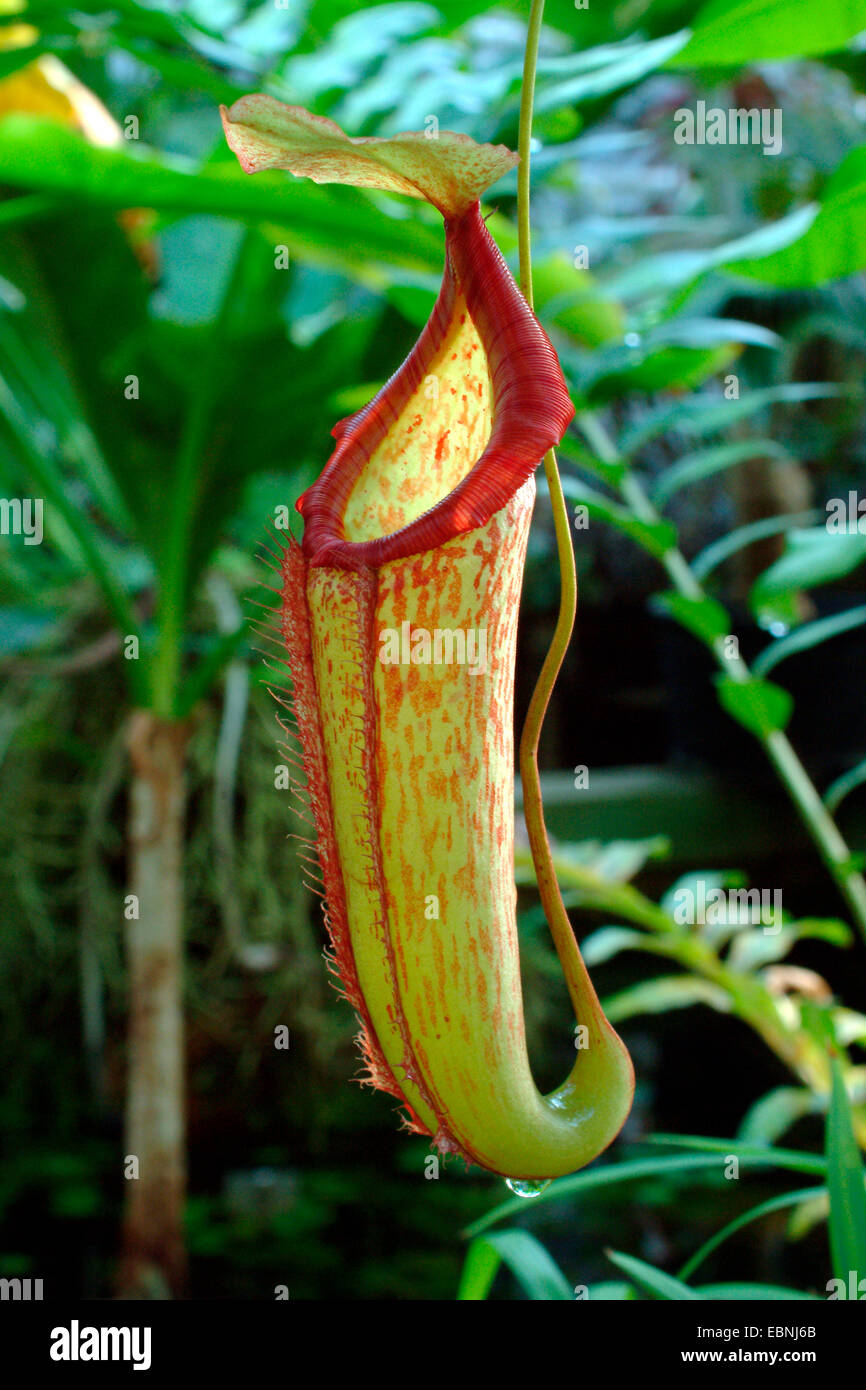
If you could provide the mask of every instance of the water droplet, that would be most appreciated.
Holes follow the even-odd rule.
[[[523,1198],[534,1198],[543,1193],[550,1184],[550,1179],[538,1181],[528,1181],[513,1179],[506,1179],[506,1186],[517,1196]]]

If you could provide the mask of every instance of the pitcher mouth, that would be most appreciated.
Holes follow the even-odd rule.
[[[409,357],[367,406],[334,427],[337,447],[317,480],[296,504],[304,520],[303,552],[309,564],[357,571],[428,551],[481,526],[500,510],[534,471],[548,449],[559,442],[574,414],[554,349],[516,285],[475,204],[462,216],[446,220],[446,261],[441,290],[425,328]],[[466,314],[465,345],[479,344],[484,363],[473,369],[478,390],[471,421],[448,467],[450,490],[407,522],[389,529],[387,511],[364,505],[361,499],[381,444],[427,380],[449,337],[461,329]]]

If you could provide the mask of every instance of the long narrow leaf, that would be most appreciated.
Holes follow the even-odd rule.
[[[528,1231],[512,1229],[477,1238],[469,1247],[458,1294],[458,1300],[484,1300],[488,1294],[501,1261],[506,1264],[531,1300],[571,1301],[572,1289],[562,1272],[540,1241]]]
[[[769,438],[728,443],[697,451],[682,458],[663,473],[652,487],[651,496],[656,506],[661,507],[681,488],[715,475],[748,460],[756,458],[771,458],[782,461],[789,457],[788,452]]]
[[[733,1282],[699,1286],[699,1293],[702,1298],[727,1301],[817,1301],[819,1296],[786,1287],[751,1283]]]
[[[787,383],[782,385],[751,391],[739,398],[730,400],[698,395],[659,407],[623,431],[620,438],[622,452],[630,456],[653,439],[673,429],[687,437],[701,438],[718,432],[775,404],[793,404],[838,397],[855,389],[829,383]]]
[[[696,578],[701,582],[715,569],[734,554],[754,543],[791,530],[812,525],[822,518],[822,513],[815,509],[809,511],[766,518],[739,527],[709,545],[691,560],[691,568]]]
[[[637,1285],[654,1298],[670,1301],[699,1301],[702,1295],[680,1280],[661,1271],[646,1262],[616,1251],[607,1250],[607,1258]]]
[[[755,674],[763,676],[790,656],[810,649],[836,636],[866,624],[866,604],[844,612],[804,624],[765,648],[753,661],[752,668]]]
[[[813,1187],[798,1190],[780,1195],[757,1205],[727,1224],[704,1243],[686,1262],[679,1271],[678,1277],[686,1281],[702,1263],[731,1236],[746,1226],[768,1214],[797,1205],[802,1201],[825,1195],[828,1190],[824,1187]]]
[[[866,781],[866,758],[864,760],[844,773],[833,782],[824,794],[824,802],[831,814],[835,813],[842,801],[854,790]]]
[[[671,1136],[653,1136],[653,1142],[705,1150],[707,1152],[636,1159],[600,1165],[554,1182],[532,1200],[532,1211],[548,1201],[581,1195],[589,1191],[643,1178],[678,1177],[683,1174],[719,1174],[722,1170],[718,1156],[735,1155],[742,1168],[779,1168],[821,1177],[826,1174],[826,1161],[822,1156],[756,1145],[745,1145],[735,1139],[725,1140]],[[506,1217],[527,1212],[527,1199],[515,1198],[499,1205],[466,1228],[465,1236],[474,1237]]]
[[[832,1094],[826,1133],[827,1182],[830,1198],[829,1231],[833,1270],[836,1279],[842,1279],[847,1290],[852,1276],[855,1288],[866,1274],[866,1175],[854,1131],[850,1104],[839,1062],[833,1060]]]

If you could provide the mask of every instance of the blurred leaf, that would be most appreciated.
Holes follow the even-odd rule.
[[[244,174],[233,158],[199,167],[192,161],[146,149],[96,147],[50,121],[15,113],[0,121],[0,181],[15,187],[69,195],[116,208],[151,208],[178,213],[208,213],[253,221],[276,222],[292,254],[350,270],[367,283],[371,280],[371,262],[427,270],[442,270],[442,238],[418,217],[387,215],[356,189],[334,190],[278,173]]]
[[[715,347],[705,348],[673,346],[654,349],[647,343],[642,350],[618,344],[598,349],[593,356],[589,373],[578,378],[579,387],[596,403],[619,397],[627,391],[654,392],[665,390],[682,390],[699,386],[710,377],[722,372],[737,356],[739,350],[735,344],[725,343]]]
[[[753,677],[745,681],[737,681],[730,677],[722,675],[714,678],[719,701],[728,714],[752,733],[762,738],[771,733],[784,729],[790,718],[793,708],[793,699],[787,691],[773,683]]]
[[[487,1239],[479,1238],[470,1243],[466,1255],[457,1296],[458,1300],[469,1301],[479,1301],[487,1298],[501,1263],[501,1257],[493,1244]]]
[[[781,557],[764,571],[755,582],[750,595],[750,605],[754,613],[759,614],[763,604],[777,596],[801,589],[807,589],[842,578],[855,571],[866,561],[866,534],[828,532],[824,526],[794,531],[787,536],[785,550]]]
[[[736,553],[754,543],[788,531],[805,527],[820,518],[821,513],[817,509],[808,512],[792,513],[762,519],[736,528],[709,545],[691,560],[692,573],[701,582],[715,569]]]
[[[717,68],[791,57],[803,57],[831,52],[842,48],[866,27],[866,18],[859,3],[848,0],[825,0],[819,5],[810,0],[711,0],[699,12],[693,22],[692,36],[670,61],[669,66],[683,67],[702,66]]]
[[[593,868],[606,883],[627,883],[651,860],[663,859],[669,852],[670,844],[665,836],[653,836],[640,840],[614,840],[601,845],[593,860]],[[557,848],[557,863],[567,867],[570,859],[571,846],[565,843]]]
[[[829,1195],[826,1189],[822,1189],[823,1195],[801,1203],[789,1218],[786,1229],[786,1235],[789,1240],[794,1241],[801,1240],[807,1235],[818,1225],[827,1222],[829,1215]]]
[[[588,270],[575,268],[566,255],[560,253],[542,259],[533,268],[533,294],[535,311],[545,324],[551,324],[585,346],[594,347],[614,339],[621,339],[624,331],[624,309],[620,303],[605,296]]]
[[[847,771],[835,780],[826,791],[824,795],[824,802],[831,814],[834,814],[844,799],[858,787],[866,783],[866,758],[863,761]]]
[[[632,1017],[649,1014],[665,1014],[671,1010],[703,1004],[721,1013],[730,1013],[732,1006],[730,998],[723,988],[708,981],[687,975],[654,978],[607,997],[602,1003],[610,1023],[616,1024]]]
[[[46,638],[59,630],[57,612],[42,613],[23,608],[14,608],[3,605],[0,609],[0,654],[5,656],[30,652],[44,645]]]
[[[458,1293],[458,1300],[484,1300],[488,1295],[500,1263],[506,1264],[531,1300],[572,1301],[572,1289],[545,1247],[528,1231],[512,1229],[477,1238],[469,1247]]]
[[[644,522],[626,508],[610,500],[578,479],[564,475],[562,479],[563,491],[566,497],[586,507],[588,515],[606,521],[628,536],[655,557],[660,558],[676,545],[676,529],[668,521]],[[540,484],[539,491],[543,490]]]
[[[610,487],[618,487],[628,471],[628,462],[624,460],[611,463],[598,458],[567,434],[558,447],[559,454],[598,477]]]
[[[667,1145],[676,1149],[689,1148],[699,1151],[726,1155],[733,1153],[742,1161],[749,1163],[760,1160],[762,1154],[771,1155],[780,1167],[806,1174],[825,1177],[827,1169],[826,1159],[820,1155],[793,1150],[775,1148],[769,1149],[756,1145],[746,1145],[740,1140],[721,1139],[717,1137],[660,1133],[647,1136],[646,1142],[654,1145]]]
[[[666,614],[699,639],[711,647],[720,639],[730,633],[730,616],[724,607],[714,599],[706,595],[693,598],[672,590],[653,596],[652,607]]]
[[[699,1286],[698,1293],[701,1298],[734,1301],[821,1301],[818,1295],[807,1293],[786,1287],[753,1283],[733,1282]]]
[[[770,439],[756,439],[719,445],[687,455],[665,470],[655,481],[651,490],[651,496],[656,506],[662,507],[680,488],[713,476],[744,461],[760,458],[787,461],[790,457],[785,449]]]
[[[627,41],[620,44],[599,46],[564,58],[541,59],[538,66],[536,109],[541,112],[598,98],[623,87],[635,84],[660,67],[683,47],[689,34],[685,31],[646,42]]]
[[[753,1104],[747,1112],[739,1128],[738,1138],[748,1143],[772,1144],[794,1124],[806,1116],[820,1111],[820,1099],[805,1087],[784,1086],[773,1089]]]
[[[832,919],[805,919],[801,921],[783,925],[778,929],[766,930],[762,927],[739,932],[735,938],[727,957],[727,964],[733,969],[744,972],[753,971],[769,963],[783,959],[799,940],[810,939],[822,940],[841,948],[850,946],[852,939],[851,931],[843,922]]]
[[[224,669],[236,654],[249,629],[245,624],[231,632],[223,634],[211,643],[208,651],[184,680],[177,705],[177,718],[182,719],[188,716],[200,699],[206,698]]]
[[[690,397],[660,406],[622,431],[621,446],[623,453],[631,456],[653,439],[670,431],[677,431],[685,437],[702,437],[719,432],[776,404],[794,404],[839,397],[851,388],[829,383],[801,383],[797,382],[753,390],[735,398],[727,399],[714,395]]]
[[[645,934],[635,929],[615,926],[607,926],[599,929],[583,939],[581,943],[581,953],[587,966],[593,966],[606,962],[624,950],[642,950],[651,949],[656,943]]]
[[[849,1278],[853,1272],[855,1288],[866,1272],[866,1175],[854,1132],[850,1101],[846,1089],[840,1064],[835,1058],[832,1064],[832,1096],[826,1132],[827,1183],[830,1199],[829,1229],[834,1277],[842,1280],[847,1291]]]
[[[583,888],[585,870],[589,870],[602,886],[627,883],[650,859],[664,858],[671,847],[666,837],[653,836],[642,840],[564,842],[555,846],[554,863],[561,884]],[[515,873],[519,884],[528,884],[536,882],[533,860],[528,848],[518,848],[515,853]]]
[[[607,284],[608,292],[629,302],[634,298],[665,294],[693,285],[709,273],[720,269],[758,279],[773,278],[763,274],[763,267],[768,263],[772,272],[775,257],[805,237],[817,220],[820,210],[817,204],[811,203],[787,213],[773,221],[755,227],[733,240],[708,248],[664,252],[639,258]]]
[[[866,623],[866,604],[844,612],[806,623],[791,633],[776,641],[759,653],[752,663],[752,669],[756,675],[763,676],[790,656],[811,649],[832,638]]]
[[[637,1297],[633,1286],[627,1283],[618,1281],[603,1281],[595,1284],[588,1286],[588,1301],[633,1301]]]
[[[817,286],[855,274],[866,267],[866,144],[851,151],[829,181],[823,193],[818,214],[803,235],[760,259],[747,257],[729,262],[727,268],[733,273],[756,278],[764,282],[787,288],[807,288]]]
[[[0,51],[0,81],[4,80],[28,65],[48,51],[49,47],[44,40],[39,39],[30,44]]]
[[[836,1037],[841,1045],[846,1047],[853,1042],[866,1043],[866,1015],[851,1009],[840,1007],[833,1011],[833,1024]]]
[[[612,1250],[606,1251],[608,1259],[635,1283],[652,1297],[664,1300],[685,1301],[698,1301],[702,1295],[674,1277],[660,1271],[653,1266],[641,1260]]]

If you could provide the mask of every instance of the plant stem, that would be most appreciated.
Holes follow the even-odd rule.
[[[183,1293],[186,1270],[183,1224],[186,1185],[183,982],[183,866],[186,746],[189,729],[147,710],[134,711],[127,732],[132,771],[129,804],[130,888],[139,910],[124,924],[129,977],[128,1081],[125,1110],[124,1147],[125,1164],[136,1158],[137,1171],[125,1174],[123,1245],[119,1270],[120,1290],[125,1296],[139,1298]]]
[[[552,506],[561,579],[560,603],[554,634],[529,705],[520,741],[519,762],[524,802],[524,814],[541,902],[560,958],[565,963],[566,953],[573,954],[575,947],[573,932],[561,896],[544,819],[538,764],[539,738],[549,700],[573,630],[577,604],[577,582],[568,516],[554,451],[550,450],[543,461]],[[518,149],[518,234],[521,290],[530,306],[533,302],[532,285],[530,211],[530,155],[535,76],[544,0],[532,0],[528,25],[521,97]]]
[[[228,322],[233,309],[253,233],[248,229],[244,233],[211,330],[204,358],[198,371],[178,454],[168,520],[166,542],[159,570],[159,639],[153,679],[152,702],[157,714],[166,719],[177,717],[181,672],[183,631],[189,600],[189,563],[190,541],[203,481],[203,460],[222,378],[222,362],[230,350],[226,340]]]
[[[787,737],[781,730],[758,735],[775,770],[786,789],[847,905],[862,936],[866,941],[866,881],[854,865],[851,851]],[[685,597],[699,600],[707,596],[680,549],[674,547],[662,557],[662,563],[675,587]],[[620,459],[616,447],[599,419],[588,410],[578,416],[578,423],[588,443],[602,462],[613,463]],[[622,497],[639,519],[651,523],[661,520],[637,476],[629,470],[619,485]],[[727,655],[724,642],[722,638],[712,645],[714,654],[721,669],[735,681],[746,684],[752,677],[751,669],[741,657]]]

